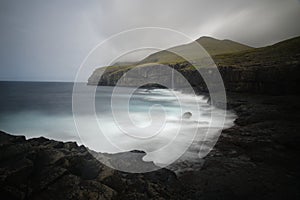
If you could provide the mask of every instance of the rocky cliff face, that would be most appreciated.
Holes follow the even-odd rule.
[[[245,92],[249,93],[272,94],[288,94],[299,93],[300,91],[298,86],[300,82],[299,77],[295,74],[299,74],[300,70],[300,64],[296,65],[291,65],[283,67],[279,66],[268,66],[264,67],[260,66],[256,66],[245,69],[243,69],[236,67],[223,67],[219,68],[221,75],[222,75],[226,90],[230,92]]]
[[[300,93],[299,88],[300,78],[298,75],[300,71],[300,37],[281,42],[272,46],[256,49],[252,49],[235,53],[219,55],[213,55],[213,59],[216,64],[221,75],[226,89],[229,92],[259,93],[268,94],[277,94]],[[129,70],[140,67],[140,65],[100,68],[94,71],[88,81],[88,84],[95,85],[115,86],[123,75],[125,77],[118,84],[121,86],[138,86],[145,78],[154,77],[153,79],[162,82],[171,82],[171,76],[166,74],[163,68],[157,69],[160,63],[148,63],[146,67],[142,65],[143,70],[135,70],[135,74],[129,76],[126,74]],[[207,88],[203,79],[191,64],[184,62],[175,63],[171,62],[164,65],[175,69],[185,77],[192,86],[203,92],[207,92]],[[201,73],[207,75],[209,80],[215,81],[216,70],[204,65],[200,69]],[[182,83],[175,80],[175,84],[179,85]],[[155,54],[156,58],[160,54]]]
[[[299,87],[300,81],[298,74],[300,74],[300,63],[296,63],[285,66],[276,65],[270,66],[253,66],[245,68],[229,66],[220,66],[218,69],[222,77],[225,87],[228,92],[264,93],[271,94],[286,94],[299,93],[300,91]],[[134,87],[139,85],[146,77],[154,76],[153,81],[157,80],[161,82],[171,83],[171,78],[170,74],[164,74],[162,70],[157,70],[157,68],[152,66],[148,66],[147,73],[140,73],[136,70],[136,76],[126,77],[126,72],[130,69],[124,71],[122,70],[114,72],[105,72],[101,78],[99,77],[97,69],[89,79],[88,84],[94,85],[113,86],[117,84],[120,86],[130,86]],[[195,70],[185,70],[187,64],[178,64],[176,65],[170,65],[171,68],[174,68],[184,76],[192,86],[203,92],[207,92],[207,87],[201,75]],[[209,77],[213,78],[216,73],[216,69],[204,68],[200,70],[201,74],[205,74]],[[175,85],[180,85],[181,83],[174,79]],[[125,77],[118,83],[122,76]]]

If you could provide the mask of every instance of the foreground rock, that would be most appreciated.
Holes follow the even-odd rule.
[[[0,131],[0,195],[1,199],[53,199],[57,200],[62,199],[154,199],[164,198],[167,199],[174,198],[173,187],[176,182],[176,177],[171,171],[164,169],[159,170],[155,172],[143,174],[134,174],[122,173],[105,166],[93,157],[84,146],[79,146],[75,143],[70,142],[66,143],[50,140],[43,138],[38,138],[27,140],[22,136],[13,136]]]
[[[300,96],[273,96],[246,94],[228,94],[228,95],[228,106],[237,113],[238,117],[233,127],[223,131],[214,149],[208,156],[204,158],[205,162],[201,169],[196,170],[184,173],[178,179],[183,186],[182,190],[186,199],[300,199],[300,162],[299,160],[300,150],[299,146],[300,142]]]

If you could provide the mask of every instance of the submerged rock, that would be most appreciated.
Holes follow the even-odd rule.
[[[190,119],[192,117],[192,113],[190,112],[185,112],[182,116],[183,119]]]

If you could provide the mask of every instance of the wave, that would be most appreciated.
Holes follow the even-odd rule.
[[[143,128],[144,131],[139,133],[141,138],[132,137],[124,133],[123,129],[130,130],[135,128],[125,120],[116,121],[111,111],[111,90],[106,90],[102,93],[97,91],[95,104],[96,110],[96,115],[92,114],[83,114],[77,118],[84,126],[77,135],[76,125],[72,115],[68,113],[60,113],[50,114],[44,110],[27,110],[20,112],[5,113],[5,116],[0,117],[0,128],[11,133],[24,135],[28,138],[43,136],[52,139],[63,141],[75,141],[79,144],[83,144],[92,150],[99,152],[112,153],[116,153],[134,150],[141,150],[147,152],[143,159],[144,161],[152,161],[159,166],[163,166],[168,163],[177,159],[171,155],[182,155],[176,163],[182,163],[186,161],[194,161],[201,162],[201,149],[209,151],[210,146],[206,147],[204,141],[217,137],[222,129],[232,126],[235,116],[233,113],[216,108],[208,104],[205,97],[186,94],[176,91],[164,89],[155,89],[151,90],[143,89],[139,89],[131,96],[128,109],[125,105],[118,105],[118,115],[123,116],[128,116],[128,111],[131,122],[136,126]],[[164,122],[163,127],[154,127],[153,121],[163,116]],[[183,113],[189,112],[193,115],[188,119],[182,118]],[[124,93],[120,94],[117,98],[124,98],[126,95],[126,88],[124,88]],[[158,133],[153,135],[153,128],[160,128]],[[55,95],[57,101],[59,101],[59,96]],[[162,150],[168,145],[167,151]],[[98,123],[95,125],[95,115]],[[190,136],[195,133],[195,137]]]

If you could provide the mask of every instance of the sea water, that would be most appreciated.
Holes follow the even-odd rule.
[[[103,87],[89,86],[82,82],[82,87],[88,91],[95,90],[95,113],[83,112],[75,115],[80,122],[80,126],[84,126],[84,132],[78,130],[78,124],[75,123],[72,108],[73,83],[43,82],[0,82],[1,99],[0,100],[0,130],[16,135],[24,135],[28,138],[40,137],[40,136],[61,141],[74,141],[98,152],[116,153],[138,149],[144,151],[148,154],[143,158],[146,161],[153,161],[156,165],[169,162],[170,156],[170,151],[164,152],[157,154],[151,152],[170,144],[171,141],[176,141],[170,149],[173,154],[179,153],[189,145],[189,147],[181,159],[189,160],[196,159],[206,137],[207,129],[214,130],[209,132],[211,138],[218,137],[221,130],[232,126],[235,118],[234,114],[228,111],[225,112],[208,104],[206,96],[197,96],[167,89],[137,89],[130,97],[129,105],[121,104],[114,105],[114,109],[115,113],[112,112],[112,94],[115,87]],[[153,136],[153,128],[146,128],[139,133],[142,139],[128,136],[121,127],[128,128],[125,120],[117,120],[114,115],[123,116],[128,116],[135,126],[140,127],[146,127],[150,125],[152,121],[163,116],[163,127],[159,128],[159,133]],[[127,97],[129,89],[125,87],[120,90],[121,92],[114,94],[114,98],[121,99]],[[193,115],[187,119],[182,119],[182,113],[190,112]],[[93,125],[94,118],[97,118],[98,126]],[[155,112],[156,107],[159,110],[163,108],[163,113],[159,112]],[[191,137],[195,132],[197,137]],[[81,96],[85,96],[84,89]],[[177,101],[179,96],[181,101]],[[178,140],[173,140],[176,136]],[[153,113],[148,111],[152,109]]]

